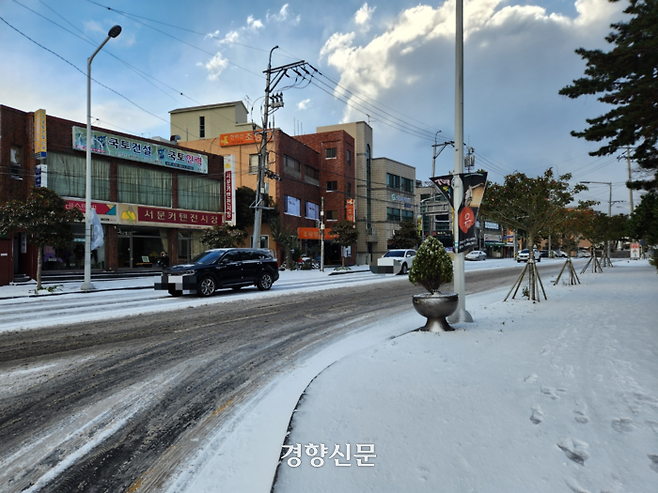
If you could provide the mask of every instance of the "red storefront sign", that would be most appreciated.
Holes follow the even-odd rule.
[[[223,222],[223,218],[221,213],[158,208],[154,207],[141,206],[137,206],[137,220],[140,222],[145,222],[166,223],[179,225],[202,226],[211,227],[215,225],[220,226]]]
[[[298,227],[298,239],[311,240],[320,240],[320,232],[319,228],[305,227]],[[334,239],[337,237],[331,233],[331,229],[325,229],[324,238],[326,240],[330,239]]]

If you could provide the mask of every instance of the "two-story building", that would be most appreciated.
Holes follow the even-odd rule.
[[[162,251],[167,253],[172,263],[187,260],[206,247],[199,242],[203,229],[223,222],[223,160],[220,156],[184,147],[165,139],[148,139],[92,126],[91,200],[103,228],[104,244],[92,252],[92,270],[110,270],[150,268]],[[86,125],[48,115],[42,110],[27,112],[0,105],[0,201],[5,202],[12,199],[25,200],[33,186],[46,186],[68,201],[68,207],[77,207],[84,212],[86,191]],[[36,249],[30,245],[24,233],[19,231],[6,238],[0,238],[0,284],[8,284],[20,275],[34,277],[36,273]],[[71,224],[74,240],[66,248],[45,247],[43,269],[76,271],[84,269],[84,223]]]

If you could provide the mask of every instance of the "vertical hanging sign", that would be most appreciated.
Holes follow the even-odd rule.
[[[484,194],[486,183],[487,173],[467,173],[461,175],[463,185],[464,195],[457,217],[458,218],[459,234],[458,252],[462,252],[466,253],[478,247],[475,226],[479,208]]]
[[[477,241],[475,227],[478,212],[483,196],[486,184],[487,172],[481,173],[462,173],[457,176],[462,180],[464,192],[464,196],[458,211],[453,211],[453,216],[458,221],[459,231],[459,237],[455,239],[455,251],[466,253],[477,247]],[[447,176],[433,177],[431,179],[443,194],[450,204],[452,204],[453,192],[453,180],[455,175],[445,175]]]
[[[347,199],[346,206],[346,219],[349,221],[356,223],[355,208],[354,199],[350,198],[351,199]]]
[[[224,195],[225,217],[225,222],[235,227],[236,222],[235,211],[235,184],[234,180],[235,176],[235,155],[229,155],[224,157]]]
[[[34,152],[37,159],[45,159],[47,155],[47,143],[46,120],[46,112],[43,108],[34,112]]]

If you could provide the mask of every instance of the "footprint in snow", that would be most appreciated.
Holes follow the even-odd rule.
[[[648,455],[649,459],[653,462],[650,464],[650,468],[656,472],[658,472],[658,455]]]
[[[548,396],[549,397],[554,400],[558,400],[561,398],[560,397],[557,392],[566,392],[566,390],[564,389],[558,388],[558,389],[551,387],[541,387],[540,390],[541,393]]]
[[[611,424],[612,428],[616,431],[621,433],[624,432],[628,432],[632,431],[636,428],[633,424],[633,418],[621,417],[623,418],[618,418],[613,420]]]
[[[536,424],[534,425],[539,425],[543,420],[544,413],[539,405],[537,405],[532,407],[532,411],[530,419],[532,423]]]
[[[586,460],[589,458],[589,454],[586,449],[590,448],[588,443],[568,437],[562,437],[557,445],[565,454],[569,459],[581,465],[584,465]]]
[[[533,373],[523,379],[525,383],[533,383],[537,381],[538,375]]]

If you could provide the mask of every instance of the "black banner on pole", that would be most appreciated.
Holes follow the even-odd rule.
[[[478,247],[475,226],[480,205],[485,191],[487,174],[485,171],[481,173],[473,173],[459,174],[462,180],[464,195],[457,217],[459,230],[459,237],[455,245],[455,252],[466,253]]]
[[[453,175],[447,175],[443,176],[429,178],[439,189],[444,196],[452,207],[453,201],[453,189],[452,185]]]

